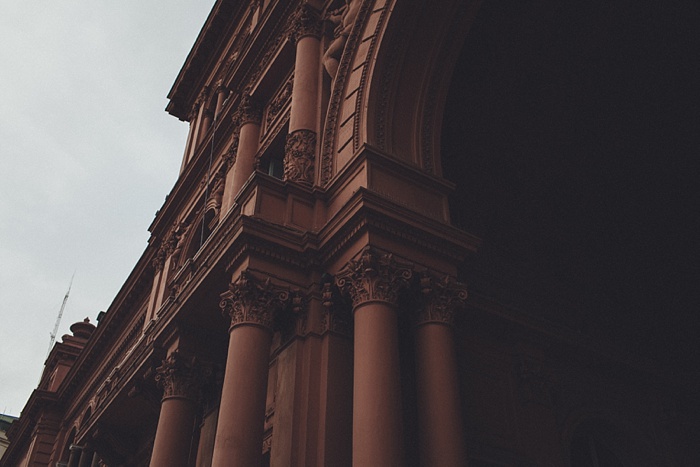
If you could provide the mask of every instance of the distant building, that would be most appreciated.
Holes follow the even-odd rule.
[[[0,460],[5,452],[9,444],[6,434],[7,430],[12,422],[17,418],[9,415],[0,414]]]
[[[78,322],[52,351],[40,384],[8,434],[11,441],[3,466],[357,466],[606,466],[699,465],[696,433],[698,421],[692,361],[684,361],[684,327],[669,324],[686,309],[683,301],[654,295],[642,259],[656,258],[641,216],[657,208],[650,200],[634,211],[624,200],[638,198],[625,154],[651,150],[649,134],[628,133],[638,111],[625,112],[628,88],[655,78],[650,74],[616,76],[637,62],[619,63],[639,51],[622,47],[638,21],[649,21],[632,2],[554,2],[353,0],[345,1],[217,1],[169,94],[168,112],[190,125],[179,178],[150,227],[150,243],[97,327]],[[644,27],[640,47],[655,38]],[[633,248],[642,241],[644,256]]]

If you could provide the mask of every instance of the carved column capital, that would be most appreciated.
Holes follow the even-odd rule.
[[[314,185],[315,165],[316,133],[312,130],[300,129],[288,134],[285,147],[284,172],[284,179],[307,185]]]
[[[340,290],[351,297],[354,307],[369,301],[384,301],[393,306],[397,304],[399,292],[403,288],[407,287],[408,283],[412,276],[411,265],[400,261],[391,254],[375,252],[367,246],[363,251],[359,259],[350,261],[338,274],[336,278],[336,283]]]
[[[195,107],[199,107],[201,105],[205,103],[209,96],[211,91],[211,89],[209,86],[205,86],[200,93],[196,99],[195,103]]]
[[[189,399],[196,402],[200,401],[202,394],[202,388],[205,381],[211,376],[212,370],[209,366],[204,365],[192,356],[186,356],[176,350],[162,361],[162,365],[156,368],[156,375],[155,380],[163,389],[163,399],[171,397],[179,397]]]
[[[165,252],[164,247],[160,246],[157,251],[151,262],[151,264],[155,271],[157,273],[162,271],[165,261]]]
[[[235,163],[237,154],[238,144],[239,139],[236,136],[226,152],[223,157],[225,170],[228,171]]]
[[[422,306],[415,315],[415,324],[420,325],[428,323],[440,323],[453,326],[456,312],[463,307],[467,297],[467,290],[465,285],[458,282],[449,276],[445,276],[439,279],[434,277],[428,273],[424,273],[421,277],[419,283],[420,291],[423,301]]]
[[[324,310],[322,318],[322,333],[330,332],[341,335],[345,337],[351,337],[353,333],[353,321],[347,305],[341,296],[336,286],[329,282],[324,284],[322,291],[322,303]]]
[[[248,324],[260,326],[272,332],[274,328],[274,320],[276,311],[286,306],[289,300],[289,291],[272,283],[269,278],[263,280],[256,278],[248,271],[243,271],[238,279],[234,282],[230,283],[227,291],[221,294],[220,308],[231,317],[231,329],[239,325]]]
[[[262,109],[259,103],[247,93],[244,93],[241,98],[238,109],[234,118],[237,120],[238,124],[242,125],[249,123],[260,124],[262,117]]]
[[[303,2],[296,11],[291,21],[289,32],[290,40],[295,43],[300,39],[306,36],[312,36],[320,39],[322,32],[322,23],[320,15],[318,11],[307,3]]]

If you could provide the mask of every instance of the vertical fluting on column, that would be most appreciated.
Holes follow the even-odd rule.
[[[243,467],[260,465],[261,460],[269,357],[275,313],[287,304],[289,295],[286,290],[272,284],[269,280],[256,279],[251,273],[244,271],[238,280],[229,284],[228,290],[221,295],[221,309],[231,317],[230,338],[215,440],[212,466]]]
[[[295,65],[290,114],[289,131],[285,148],[284,179],[307,185],[314,185],[317,134],[319,107],[319,85],[321,50],[320,46],[321,24],[319,12],[306,3],[302,3],[293,18],[289,37],[296,45]]]
[[[236,158],[232,168],[231,195],[234,199],[254,170],[255,164],[255,157],[258,150],[260,135],[261,114],[262,114],[260,105],[248,94],[243,94],[238,110],[234,118],[237,120],[240,126]]]
[[[466,459],[461,414],[459,390],[459,377],[454,338],[454,319],[456,311],[463,307],[467,296],[466,286],[447,277],[439,280],[425,273],[420,280],[420,290],[423,300],[415,316],[415,351],[420,460],[422,466],[433,466],[460,467],[466,465]]]
[[[194,357],[182,355],[177,349],[168,356],[156,370],[156,381],[163,389],[163,395],[150,466],[168,467],[187,466],[190,456],[190,450],[197,425],[197,412],[203,384],[211,374],[211,368],[201,364]]]
[[[350,261],[336,277],[338,287],[352,299],[354,319],[353,454],[353,466],[403,466],[402,431],[402,419],[397,312],[397,303],[400,290],[407,285],[412,275],[411,269],[388,254],[375,253],[366,247],[358,260]]]

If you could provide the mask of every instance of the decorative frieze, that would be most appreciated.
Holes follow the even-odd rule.
[[[440,323],[450,325],[454,325],[455,313],[464,306],[467,296],[466,286],[458,282],[449,276],[445,276],[439,279],[434,277],[428,273],[424,273],[420,279],[419,283],[420,291],[423,301],[422,305],[418,310],[415,317],[416,326],[428,323]]]
[[[314,177],[316,140],[316,132],[309,130],[301,129],[288,134],[285,147],[284,172],[284,180],[291,181],[307,185],[313,185],[314,181]]]
[[[185,356],[177,350],[168,356],[156,370],[156,374],[155,379],[157,384],[163,388],[163,399],[171,397],[180,397],[189,399],[193,401],[199,402],[201,398],[203,386],[212,374],[212,368],[199,362],[194,356]]]
[[[336,278],[336,284],[343,293],[350,296],[354,307],[369,301],[383,301],[395,306],[397,303],[400,290],[407,287],[412,276],[411,265],[396,258],[391,254],[376,252],[366,246],[362,252],[359,259],[350,261],[338,274]]]
[[[318,11],[307,3],[303,2],[295,12],[288,31],[290,40],[295,43],[300,39],[306,36],[312,36],[317,38],[321,38],[322,24],[321,19]]]
[[[256,278],[249,271],[243,271],[237,280],[230,283],[227,291],[221,294],[220,308],[231,317],[231,329],[242,324],[251,324],[260,326],[273,331],[274,329],[275,313],[286,306],[289,301],[289,293],[287,289],[273,284],[269,278],[264,280]]]
[[[265,122],[265,131],[268,132],[272,124],[280,114],[287,106],[290,103],[292,94],[294,73],[291,73],[275,97],[270,102],[267,108]]]

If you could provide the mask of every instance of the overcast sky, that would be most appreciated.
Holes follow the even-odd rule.
[[[147,229],[177,178],[188,125],[165,113],[166,97],[215,0],[120,0],[65,0],[60,2],[27,0],[0,2],[0,412],[17,416],[39,381],[51,334],[74,270],[75,277],[56,340],[69,331],[69,325],[88,316],[93,323],[99,311],[107,309],[146,246],[149,235]]]

